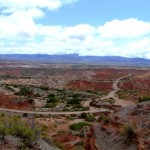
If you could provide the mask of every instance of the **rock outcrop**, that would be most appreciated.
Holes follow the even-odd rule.
[[[86,150],[96,150],[96,149],[91,149],[91,147],[90,143],[94,141],[95,141],[94,145],[97,147],[97,150],[144,150],[149,150],[150,148],[150,101],[146,102],[145,102],[123,108],[117,112],[114,113],[110,115],[109,114],[110,122],[106,123],[102,121],[96,125],[93,126],[90,132],[88,139],[87,138]]]

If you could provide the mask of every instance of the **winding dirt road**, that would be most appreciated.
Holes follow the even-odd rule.
[[[109,92],[107,96],[106,96],[101,99],[107,99],[111,98],[116,99],[116,95],[115,95],[117,91],[121,90],[118,88],[118,84],[120,80],[128,77],[132,75],[130,74],[125,76],[124,76],[117,79],[116,80],[113,84],[112,87],[112,91]],[[118,99],[119,99],[119,98],[118,97]]]
[[[100,99],[105,100],[106,99],[113,98],[115,101],[115,105],[120,105],[121,107],[125,107],[130,104],[134,104],[130,101],[125,101],[121,99],[118,99],[120,98],[116,95],[116,91],[117,92],[121,89],[118,88],[118,84],[120,80],[131,76],[131,74],[124,76],[117,79],[116,80],[113,84],[112,87],[112,91],[109,92],[107,96],[105,96],[102,98]]]
[[[0,112],[7,112],[19,114],[32,114],[47,115],[65,115],[76,114],[80,114],[84,112],[85,113],[91,113],[102,112],[109,111],[111,110],[100,108],[102,109],[95,109],[97,108],[90,110],[86,111],[66,112],[45,112],[29,111],[20,110],[10,109],[0,108]],[[116,96],[116,92],[120,90],[117,85],[118,85],[118,84],[120,80],[128,77],[132,75],[130,73],[129,75],[118,78],[113,84],[112,87],[112,91],[109,92],[107,96],[105,96],[102,98],[101,98],[102,100],[112,98],[115,100],[115,105],[121,105],[122,107],[126,107],[124,106],[128,105],[128,103],[120,99]]]

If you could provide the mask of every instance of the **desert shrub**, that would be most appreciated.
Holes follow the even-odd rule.
[[[74,108],[83,108],[83,106],[79,104],[77,104],[72,107]]]
[[[81,95],[79,93],[75,93],[71,96],[74,98],[79,98]]]
[[[42,90],[48,91],[49,89],[49,87],[47,86],[40,86],[38,87]]]
[[[150,101],[150,96],[148,95],[140,97],[139,98],[139,103],[146,101]]]
[[[61,134],[68,133],[68,131],[61,129],[63,130],[59,130],[57,133],[57,134]]]
[[[55,88],[54,90],[61,93],[65,92],[65,89],[59,89]]]
[[[83,107],[82,110],[82,111],[86,111],[90,109],[88,106],[87,107]]]
[[[96,120],[94,116],[90,114],[87,114],[86,118],[84,119],[88,122],[94,122]]]
[[[79,123],[75,123],[69,126],[70,129],[73,130],[77,131],[81,129],[85,126],[90,126],[90,124],[85,122],[77,122]]]
[[[41,95],[38,93],[35,94],[36,97],[40,97]]]
[[[125,138],[125,143],[129,144],[134,141],[135,136],[136,134],[135,127],[131,124],[125,124],[123,127],[122,134]]]
[[[0,135],[5,136],[7,134],[7,130],[4,124],[2,123],[0,123]]]
[[[47,103],[57,103],[58,101],[55,95],[54,94],[50,94],[46,97],[48,98]]]
[[[110,118],[109,118],[103,114],[102,114],[97,118],[97,122],[99,122],[103,121],[105,123],[109,123],[110,122]]]
[[[21,95],[25,96],[29,95],[33,93],[32,89],[29,88],[31,87],[23,86],[21,88],[20,86],[20,91],[15,93],[17,95]]]
[[[113,98],[111,98],[107,100],[110,104],[114,104],[114,102],[115,102]]]
[[[104,119],[104,122],[105,124],[110,123],[110,117],[109,119],[108,117]]]
[[[12,135],[22,138],[24,142],[26,145],[30,145],[31,142],[36,140],[38,140],[36,139],[40,137],[36,134],[40,131],[38,128],[33,128],[28,124],[20,119],[20,117],[9,117],[8,119],[8,116],[5,116],[0,118],[0,134],[4,137],[6,135]]]
[[[75,105],[80,104],[81,100],[82,99],[76,98],[71,98],[73,99],[69,99],[67,102],[67,104]]]
[[[66,107],[70,107],[71,105],[70,104],[66,104]]]
[[[34,100],[32,98],[28,98],[28,102],[31,104],[34,104]]]
[[[97,119],[98,122],[100,122],[106,119],[106,116],[103,114],[101,114]]]
[[[80,118],[86,119],[85,118],[87,117],[87,113],[81,113]]]
[[[28,117],[28,114],[27,113],[23,113],[23,117]]]

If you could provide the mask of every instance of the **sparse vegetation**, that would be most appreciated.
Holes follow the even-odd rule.
[[[67,102],[67,104],[75,105],[80,104],[81,100],[82,99],[76,98],[71,98],[73,99],[69,99]]]
[[[84,119],[87,117],[87,113],[81,113],[80,117]]]
[[[102,114],[97,118],[97,122],[101,122],[102,121],[107,124],[108,122],[109,124],[110,120],[106,115]]]
[[[140,97],[139,98],[139,103],[147,101],[150,101],[150,96],[148,95]]]
[[[42,90],[48,91],[49,89],[49,87],[47,86],[40,86],[38,87]]]
[[[55,95],[53,94],[49,94],[48,97],[47,103],[54,103],[58,102],[58,101]]]
[[[15,117],[17,116],[13,117],[14,116],[10,117],[9,117],[5,115],[5,116],[2,117],[1,115],[0,120],[0,133],[3,137],[7,135],[13,135],[19,137],[23,139],[25,144],[28,145],[30,145],[33,141],[37,140],[40,136],[40,132],[39,128],[34,127],[33,129],[28,123],[27,125],[27,122],[21,120],[20,117]]]
[[[91,114],[87,114],[86,118],[84,119],[88,122],[94,122],[96,120],[94,116]]]
[[[136,135],[135,126],[134,128],[133,124],[125,124],[123,127],[122,134],[125,138],[125,143],[129,144],[133,142]]]
[[[23,96],[21,95],[26,96],[33,94],[33,92],[31,88],[26,86],[21,86],[20,91],[19,92],[15,92],[16,95],[20,95]]]
[[[74,124],[73,124],[68,127],[72,130],[73,130],[77,131],[81,129],[85,126],[90,126],[90,124],[85,122],[79,122]]]
[[[112,83],[118,78],[131,73],[131,77],[126,78],[119,81],[118,86],[120,90],[116,93],[121,100],[126,104],[134,101],[142,102],[150,100],[150,91],[149,87],[150,83],[150,72],[144,69],[142,70],[137,68],[135,69],[108,68],[96,65],[96,67],[88,65],[86,67],[82,64],[79,68],[75,67],[73,70],[68,63],[67,67],[60,64],[46,64],[42,65],[37,63],[36,67],[32,67],[32,62],[28,67],[23,67],[1,67],[0,70],[1,85],[0,83],[1,92],[0,103],[1,107],[6,108],[41,111],[54,112],[54,115],[49,115],[37,114],[33,117],[36,121],[37,124],[40,129],[33,125],[31,119],[31,115],[26,112],[23,115],[23,119],[18,117],[7,117],[3,114],[0,118],[0,134],[4,136],[7,135],[12,135],[23,139],[23,141],[26,145],[30,145],[31,141],[33,144],[39,136],[51,144],[54,143],[63,149],[63,145],[71,144],[75,146],[75,149],[82,149],[85,145],[85,141],[86,133],[93,134],[93,129],[95,134],[98,130],[98,137],[100,131],[100,136],[104,137],[107,139],[102,139],[102,144],[106,142],[109,146],[119,141],[117,144],[122,143],[123,139],[126,143],[134,142],[136,139],[140,141],[142,146],[148,144],[148,129],[149,125],[148,116],[149,107],[148,103],[139,104],[132,111],[128,110],[122,112],[122,108],[118,106],[113,106],[115,101],[113,98],[103,99],[112,89]],[[97,112],[93,115],[90,113],[102,107],[110,109],[110,112]],[[127,124],[122,127],[123,122],[131,121],[134,115],[133,124]],[[56,115],[55,112],[63,112],[65,110],[67,115]],[[84,111],[86,110],[91,110],[80,114],[74,111]],[[53,136],[53,139],[49,140],[49,136]],[[69,115],[72,110],[75,114]],[[106,136],[102,136],[106,134],[108,135],[108,141]],[[68,129],[69,124],[72,131]],[[110,137],[112,138],[111,143],[109,141]],[[111,109],[116,113],[111,113]],[[91,125],[95,128],[89,128]],[[123,127],[121,134],[119,133]],[[96,123],[96,117],[98,123]],[[54,140],[56,136],[56,142]],[[82,122],[78,121],[85,120]]]

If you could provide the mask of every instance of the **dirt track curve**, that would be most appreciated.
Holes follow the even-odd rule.
[[[7,112],[21,114],[32,114],[47,115],[65,115],[76,114],[80,114],[84,112],[87,113],[93,113],[100,112],[109,111],[111,110],[101,108],[99,109],[92,110],[86,111],[70,112],[44,112],[32,111],[18,110],[12,109],[0,108],[0,112]],[[116,92],[120,90],[117,85],[118,85],[118,83],[121,79],[131,76],[131,74],[129,74],[129,75],[121,77],[117,79],[116,80],[113,84],[112,87],[112,91],[109,92],[107,96],[105,96],[102,98],[100,99],[106,99],[113,98],[115,101],[115,105],[122,105],[120,106],[125,107],[127,103],[126,104],[123,100],[119,99],[116,95]]]
[[[116,80],[113,84],[112,87],[112,91],[109,92],[107,96],[103,96],[105,97],[101,98],[102,100],[112,98],[115,100],[115,105],[120,105],[121,107],[125,107],[130,104],[134,104],[130,101],[125,101],[121,99],[118,99],[120,98],[116,95],[116,91],[117,92],[121,89],[118,88],[118,84],[120,80],[128,77],[132,75],[130,74],[125,76],[124,76],[117,79]]]

